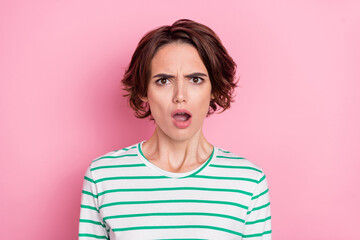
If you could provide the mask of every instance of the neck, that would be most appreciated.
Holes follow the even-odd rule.
[[[142,149],[145,156],[151,162],[164,170],[172,172],[187,172],[198,167],[208,159],[214,147],[205,139],[201,128],[191,139],[179,140],[175,140],[166,135],[158,128],[156,128],[153,134],[148,141],[147,141],[142,145]]]

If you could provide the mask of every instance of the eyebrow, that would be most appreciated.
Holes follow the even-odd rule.
[[[199,77],[200,76],[206,77],[208,76],[204,73],[199,72],[195,72],[187,75],[184,76],[187,78]],[[160,74],[154,75],[153,78],[175,78],[175,76],[167,74],[161,73]]]

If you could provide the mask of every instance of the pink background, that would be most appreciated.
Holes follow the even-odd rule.
[[[180,18],[189,18],[210,26],[220,37],[237,64],[241,87],[236,90],[236,101],[228,112],[210,117],[205,123],[204,132],[210,142],[247,158],[261,166],[267,175],[269,182],[273,224],[273,238],[277,240],[348,239],[360,239],[359,223],[360,207],[360,126],[360,1],[264,1],[126,1],[11,1],[0,3],[0,89],[1,125],[0,188],[1,239],[21,240],[50,239],[54,240],[77,239],[80,197],[84,173],[91,160],[109,151],[122,148],[148,138],[154,129],[151,121],[135,119],[120,90],[120,79],[140,38],[149,30],[161,25],[170,24]]]

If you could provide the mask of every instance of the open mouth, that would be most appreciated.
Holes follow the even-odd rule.
[[[190,112],[185,109],[176,109],[176,110],[171,113],[173,114],[171,114],[174,125],[178,128],[183,129],[189,127],[191,123],[191,120],[192,116]]]
[[[191,116],[191,115],[185,112],[178,112],[174,114],[173,113],[173,118],[177,121],[187,121]]]

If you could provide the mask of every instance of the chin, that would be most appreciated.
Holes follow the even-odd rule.
[[[172,128],[168,133],[166,132],[163,133],[168,136],[168,137],[174,141],[184,141],[189,140],[195,136],[198,132],[200,129],[200,128],[197,130],[191,129],[191,126],[185,129],[180,129],[176,128],[175,132]]]
[[[191,125],[185,128],[179,128],[175,126],[173,122],[166,122],[158,121],[157,123],[155,119],[155,121],[156,127],[159,134],[167,136],[169,138],[174,141],[185,141],[190,139],[196,135],[201,131],[203,125],[195,124],[199,121],[192,121]]]

